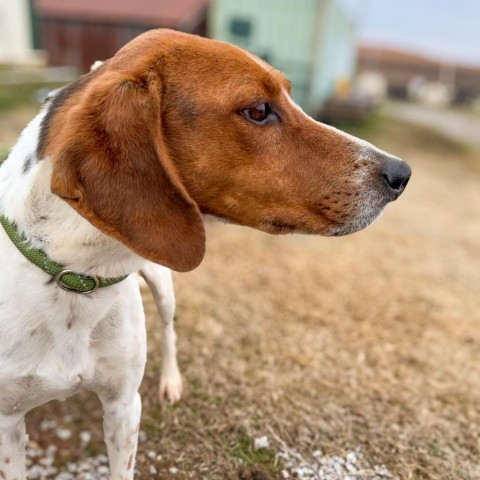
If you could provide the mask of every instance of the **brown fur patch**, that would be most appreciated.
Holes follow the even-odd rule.
[[[52,191],[64,199],[92,224],[147,259],[181,271],[193,269],[202,261],[205,249],[205,234],[200,212],[213,214],[237,223],[275,233],[285,233],[296,230],[329,235],[335,228],[349,223],[359,210],[348,198],[340,205],[335,195],[349,196],[360,188],[352,179],[360,147],[355,141],[335,130],[313,121],[296,109],[288,99],[289,83],[282,74],[266,64],[259,63],[239,48],[220,42],[167,30],[154,30],[141,35],[125,46],[110,61],[65,89],[54,98],[42,127],[39,151],[54,158]],[[270,103],[279,119],[265,126],[252,125],[239,112],[261,103]],[[372,170],[372,184],[382,179]]]

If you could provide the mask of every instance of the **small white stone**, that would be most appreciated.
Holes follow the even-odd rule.
[[[58,449],[57,446],[52,444],[47,447],[45,451],[45,454],[51,456],[55,456],[56,453]]]
[[[70,429],[64,428],[57,428],[55,434],[56,432],[56,435],[59,439],[64,441],[68,440],[72,437],[72,433]]]
[[[88,472],[82,472],[78,477],[79,480],[95,480],[94,476],[92,473]]]
[[[52,477],[58,473],[58,468],[57,468],[53,466],[49,466],[51,467],[47,467],[44,474],[47,477]]]
[[[353,464],[357,463],[357,456],[355,452],[349,452],[346,456],[346,461],[349,463]]]
[[[312,473],[311,470],[306,467],[303,466],[298,469],[301,478],[310,478]]]
[[[109,473],[109,467],[105,465],[101,465],[97,468],[97,472],[101,475],[108,475]]]
[[[169,472],[173,475],[177,474],[178,473],[178,469],[175,467],[170,467],[169,470]]]
[[[313,457],[314,457],[318,459],[319,458],[323,456],[323,454],[321,450],[316,450],[312,453]]]
[[[43,432],[44,432],[55,429],[57,426],[57,422],[54,420],[43,420],[40,424],[39,429]]]
[[[383,466],[376,466],[375,469],[375,473],[380,476],[383,477],[389,478],[393,478],[392,474]]]
[[[151,465],[149,467],[149,472],[151,476],[152,474],[152,476],[157,474],[157,468],[156,470],[155,466]]]
[[[295,458],[300,461],[304,460],[303,459],[302,455],[299,453],[295,451],[291,451],[290,453],[291,457]]]
[[[95,459],[100,463],[108,463],[108,457],[106,455],[100,454],[95,457]]]
[[[286,470],[282,470],[281,473],[283,479],[289,479],[290,477],[290,475],[288,471]]]
[[[356,466],[349,463],[347,465],[346,463],[346,468],[349,473],[356,473],[358,470]]]
[[[256,451],[261,449],[265,449],[269,447],[269,441],[267,436],[263,436],[254,439],[254,450]]]
[[[80,472],[88,472],[90,469],[91,468],[89,463],[85,461],[84,461],[77,463],[77,471]]]
[[[34,480],[39,479],[43,476],[44,470],[45,469],[37,465],[33,465],[28,471],[27,474],[27,478],[30,480]]]
[[[54,458],[50,456],[46,456],[42,458],[39,461],[40,464],[46,467],[50,467],[53,463],[54,462]]]
[[[79,436],[82,443],[85,444],[89,443],[91,440],[91,436],[92,438],[91,432],[87,431],[81,431]]]
[[[55,478],[55,480],[75,480],[75,478],[73,474],[68,472],[60,472]]]
[[[152,451],[150,451],[147,453],[147,457],[150,459],[155,459],[157,455],[156,452]]]

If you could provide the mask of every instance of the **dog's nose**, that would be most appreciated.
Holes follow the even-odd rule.
[[[412,172],[410,167],[407,163],[396,157],[389,156],[385,158],[381,174],[385,184],[390,191],[398,196],[401,194],[407,185]]]

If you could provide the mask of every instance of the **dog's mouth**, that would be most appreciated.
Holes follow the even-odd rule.
[[[362,230],[369,226],[379,218],[380,218],[384,210],[385,205],[366,204],[361,211],[361,212],[347,222],[335,226],[328,232],[327,236],[334,236],[336,237],[349,235]]]
[[[204,214],[212,215],[222,222],[249,226],[273,235],[300,234],[331,236],[344,236],[354,233],[367,227],[379,217],[389,200],[380,195],[369,194],[355,197],[355,204],[348,205],[343,211],[336,211],[333,206],[326,211],[324,207],[320,209],[316,207],[293,214],[285,215],[274,213],[268,214],[258,221],[253,220],[249,222],[242,221],[229,210],[228,214],[202,210]]]
[[[379,194],[375,195],[371,194],[356,197],[355,204],[351,204],[342,210],[335,210],[340,207],[333,206],[326,211],[323,207],[319,209],[314,207],[307,212],[299,213],[297,218],[287,218],[277,215],[265,217],[257,228],[263,231],[271,234],[282,235],[294,233],[297,234],[310,234],[326,236],[345,236],[359,231],[367,227],[380,217],[385,207],[390,200]]]
[[[271,234],[286,234],[293,233],[297,231],[298,227],[290,223],[277,219],[267,219],[262,222],[261,230]]]

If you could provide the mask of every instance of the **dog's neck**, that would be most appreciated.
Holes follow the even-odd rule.
[[[51,259],[76,272],[104,277],[114,277],[131,273],[138,270],[145,261],[122,244],[99,231],[64,201],[51,192],[51,183],[52,161],[47,158],[39,160],[35,155],[41,122],[46,112],[43,111],[28,125],[0,171],[0,213],[4,214],[9,220],[15,222],[19,231],[25,235],[33,247],[42,249]]]

